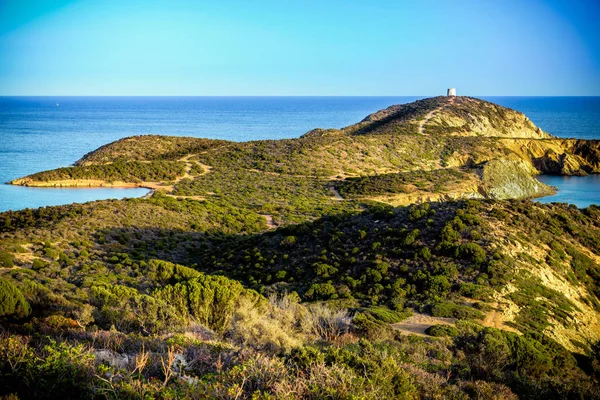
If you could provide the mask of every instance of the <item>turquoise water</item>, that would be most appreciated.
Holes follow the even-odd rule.
[[[69,204],[74,202],[81,203],[97,200],[108,199],[117,199],[141,197],[149,193],[150,189],[140,188],[36,188],[9,186],[8,190],[2,192],[12,196],[8,199],[3,201],[7,208],[1,211],[6,211],[7,209],[36,208],[45,206]],[[14,206],[9,206],[14,203]]]
[[[592,204],[600,205],[600,175],[591,175],[583,177],[575,176],[563,176],[541,175],[536,178],[547,185],[558,187],[558,192],[554,195],[544,197],[536,200],[543,203],[559,202],[574,204],[580,208],[585,208]]]
[[[85,154],[107,143],[130,135],[155,134],[201,137],[238,141],[289,138],[297,137],[314,128],[342,127],[357,122],[369,114],[393,104],[407,103],[423,97],[0,97],[0,182],[5,182],[36,172],[70,165]],[[560,137],[600,138],[600,97],[485,97],[483,98],[523,112],[544,130]],[[136,197],[146,193],[146,189],[49,189],[17,187],[0,184],[0,211],[89,201],[94,199]],[[582,180],[577,182],[583,194],[591,191]]]

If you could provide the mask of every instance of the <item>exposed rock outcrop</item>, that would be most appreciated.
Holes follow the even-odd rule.
[[[594,173],[600,173],[600,141],[596,140],[568,139],[532,140],[510,139],[503,139],[499,142],[524,160],[528,161],[537,169],[538,173],[546,174],[565,175],[584,175]]]
[[[532,175],[536,173],[534,168],[524,160],[512,159],[496,159],[486,162],[479,171],[482,183],[479,187],[479,191],[483,197],[491,199],[499,200],[515,198],[530,198],[553,194],[554,190],[550,187],[540,182]]]

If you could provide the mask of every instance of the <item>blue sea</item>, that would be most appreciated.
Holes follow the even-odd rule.
[[[269,139],[295,138],[314,128],[339,128],[356,122],[373,112],[391,105],[410,102],[423,97],[0,97],[0,182],[5,182],[36,172],[70,165],[85,154],[104,144],[130,135],[155,134],[200,137],[238,141]],[[537,126],[556,136],[600,139],[600,97],[481,97],[487,100],[524,112]],[[147,189],[66,189],[30,188],[0,185],[0,211],[12,210],[112,198],[137,197],[146,193]],[[573,177],[548,182],[561,190],[551,200],[571,202],[581,207],[600,202],[597,177]]]

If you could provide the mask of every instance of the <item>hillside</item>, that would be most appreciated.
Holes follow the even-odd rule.
[[[408,104],[391,106],[368,116],[359,123],[343,129],[345,132],[356,135],[367,134],[384,134],[388,133],[405,134],[469,136],[486,137],[500,137],[546,139],[552,137],[537,127],[523,114],[496,104],[470,97],[449,97],[441,96],[421,100]]]
[[[600,398],[600,209],[594,205],[582,210],[565,204],[544,205],[526,200],[553,191],[535,179],[536,173],[581,174],[600,172],[600,142],[554,138],[539,129],[520,113],[478,99],[439,97],[384,109],[345,129],[315,130],[297,139],[240,143],[161,136],[135,136],[114,142],[84,156],[71,167],[37,173],[12,183],[33,186],[144,186],[154,189],[151,198],[103,201],[0,213],[0,396],[15,393],[21,398],[72,398],[369,399],[402,398],[509,399]]]

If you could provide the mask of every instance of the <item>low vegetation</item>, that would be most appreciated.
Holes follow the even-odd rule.
[[[393,174],[384,174],[354,178],[349,178],[339,183],[338,188],[343,197],[348,197],[373,196],[386,194],[409,193],[413,192],[417,190],[422,190],[433,193],[440,193],[448,191],[448,188],[470,178],[469,173],[458,169],[450,168],[428,171],[424,171],[420,170]]]
[[[151,161],[147,162],[133,161],[116,161],[109,164],[99,164],[77,167],[66,167],[34,174],[27,177],[31,180],[45,182],[71,180],[100,180],[109,182],[120,181],[118,182],[138,183],[145,181],[159,182],[160,181],[171,181],[184,174],[185,163],[173,161]]]

